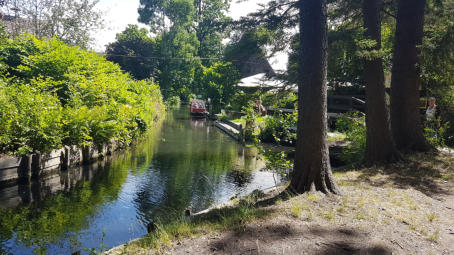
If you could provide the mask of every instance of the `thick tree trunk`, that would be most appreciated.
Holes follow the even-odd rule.
[[[398,7],[395,41],[392,72],[391,105],[391,121],[392,133],[398,149],[405,152],[410,151],[428,151],[433,148],[425,139],[423,132],[419,110],[419,88],[421,83],[420,72],[418,65],[418,51],[417,46],[422,44],[423,33],[425,0],[399,0]]]
[[[300,0],[300,54],[301,58],[300,67],[300,74],[298,108],[299,113],[298,120],[297,143],[294,169],[290,186],[290,189],[298,193],[317,190],[326,193],[340,193],[332,175],[329,159],[327,140],[327,19],[326,0]]]
[[[365,156],[364,160],[367,165],[378,163],[386,163],[395,161],[399,158],[399,154],[395,146],[391,133],[388,110],[386,106],[385,94],[384,75],[382,59],[378,56],[365,59],[364,73],[364,77],[366,84],[366,124],[367,128]],[[381,18],[380,16],[383,0],[364,0],[363,3],[364,28],[366,29],[365,34],[366,38],[376,41],[377,45],[372,50],[381,50]]]

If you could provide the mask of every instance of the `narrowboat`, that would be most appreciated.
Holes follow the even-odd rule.
[[[206,117],[208,113],[207,111],[207,107],[205,101],[201,100],[195,100],[195,99],[191,101],[190,106],[190,114],[195,117]]]

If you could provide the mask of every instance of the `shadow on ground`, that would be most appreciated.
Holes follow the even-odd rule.
[[[328,228],[319,226],[311,227],[303,227],[293,226],[287,222],[275,225],[270,224],[258,226],[247,226],[243,230],[232,232],[218,240],[213,240],[209,245],[210,252],[218,254],[304,254],[377,254],[392,254],[391,249],[384,245],[370,242],[368,233],[348,228],[338,227]]]
[[[391,184],[396,187],[402,189],[413,188],[431,197],[435,197],[441,195],[452,195],[448,188],[454,185],[453,179],[454,175],[454,157],[440,154],[441,155],[427,154],[421,153],[413,156],[407,157],[404,161],[380,167],[374,167],[357,170],[361,173],[356,180],[342,180],[342,182],[353,183],[364,182],[376,187],[381,187],[387,184]],[[341,172],[353,170],[351,169],[342,169]]]

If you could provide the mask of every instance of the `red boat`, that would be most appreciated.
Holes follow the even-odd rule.
[[[195,116],[204,117],[208,114],[205,101],[201,100],[195,100],[195,99],[191,101],[190,106],[190,112],[192,116]]]

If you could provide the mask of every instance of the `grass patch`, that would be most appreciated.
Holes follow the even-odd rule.
[[[426,219],[430,222],[434,222],[436,220],[437,216],[436,214],[432,212],[433,213],[430,213],[426,214]]]
[[[438,229],[434,231],[434,233],[428,236],[428,239],[433,242],[438,242],[440,239],[439,235],[439,231]]]
[[[297,218],[301,218],[303,212],[302,205],[296,201],[292,201],[290,210],[293,217]]]
[[[237,205],[233,207],[226,207],[212,210],[206,214],[194,216],[190,219],[186,217],[181,216],[169,221],[156,223],[157,229],[153,232],[148,234],[137,241],[124,246],[121,252],[126,254],[135,253],[144,249],[153,249],[158,253],[162,252],[165,247],[169,246],[175,241],[215,231],[234,230],[242,230],[247,223],[255,219],[259,219],[270,216],[273,212],[273,210],[256,207],[253,204],[264,195],[254,192],[252,194],[241,199]]]
[[[309,193],[306,195],[306,199],[309,201],[317,201],[321,199],[317,194],[313,193]]]
[[[333,211],[327,211],[329,212],[324,212],[320,213],[320,216],[326,219],[330,220],[334,220],[335,216],[335,212]]]

